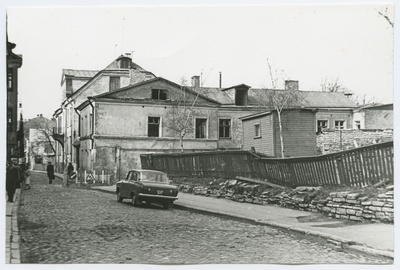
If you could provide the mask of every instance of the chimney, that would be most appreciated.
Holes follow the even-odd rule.
[[[285,80],[285,90],[299,90],[299,81],[291,80]]]
[[[222,74],[223,73],[219,72],[219,88],[222,88]]]
[[[191,81],[193,87],[200,87],[200,76],[192,76]]]

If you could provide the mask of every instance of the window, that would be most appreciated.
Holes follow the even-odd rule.
[[[167,90],[153,89],[152,90],[152,97],[151,97],[152,99],[161,100],[166,100],[167,98]]]
[[[160,137],[160,131],[159,133],[160,127],[160,117],[148,117],[148,137]]]
[[[7,111],[7,131],[11,131],[12,129],[12,108],[8,108]]]
[[[121,59],[120,64],[120,68],[125,69],[129,69],[130,67],[130,60],[128,59]]]
[[[110,81],[109,90],[112,91],[120,88],[120,77],[110,77]]]
[[[230,138],[230,137],[231,119],[220,119],[219,122],[219,138]]]
[[[254,125],[254,133],[255,131],[254,136],[256,138],[262,137],[261,136],[261,125],[262,124],[258,123]]]
[[[343,130],[345,127],[345,121],[343,120],[336,120],[335,123],[335,129],[339,130]]]
[[[13,89],[12,90],[13,86],[13,77],[12,70],[13,69],[9,68],[7,74],[7,85],[8,91],[12,91]]]
[[[361,122],[359,121],[355,121],[355,125],[357,129],[361,129]]]
[[[328,120],[318,120],[317,123],[317,132],[322,132],[322,130],[328,128]]]
[[[195,126],[195,138],[206,138],[207,126],[207,119],[196,119]]]
[[[72,85],[72,81],[71,79],[67,79],[66,82],[66,92],[71,94],[73,91]]]

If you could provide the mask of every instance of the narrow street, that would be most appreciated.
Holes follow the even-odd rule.
[[[286,233],[270,227],[254,225],[175,209],[167,210],[154,206],[133,207],[128,200],[118,204],[114,195],[92,190],[61,187],[61,182],[58,178],[50,186],[44,174],[32,173],[31,189],[25,191],[24,205],[20,206],[19,219],[21,259],[21,263],[81,263],[184,264],[229,263],[268,264],[336,263],[356,263],[379,264],[390,263],[390,259],[370,257],[366,255],[346,253],[336,250],[334,246],[326,245]]]

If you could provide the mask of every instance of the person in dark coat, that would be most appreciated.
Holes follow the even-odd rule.
[[[67,186],[69,186],[71,179],[71,177],[74,171],[74,168],[71,162],[70,162],[68,166],[67,167]]]
[[[15,191],[17,187],[19,178],[19,176],[17,168],[9,163],[7,164],[6,173],[6,189],[8,198],[8,202],[13,202]]]
[[[46,171],[47,169],[47,173],[49,180],[49,184],[52,184],[52,180],[55,179],[54,170],[54,166],[50,163],[52,162],[48,162],[48,165]]]

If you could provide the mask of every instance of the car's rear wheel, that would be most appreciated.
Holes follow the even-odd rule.
[[[123,197],[121,195],[119,190],[117,190],[117,200],[118,202],[122,202],[123,201]]]
[[[131,204],[134,206],[139,206],[141,205],[141,201],[137,198],[139,197],[134,194],[136,193],[132,193],[131,196],[131,201],[132,199]]]

